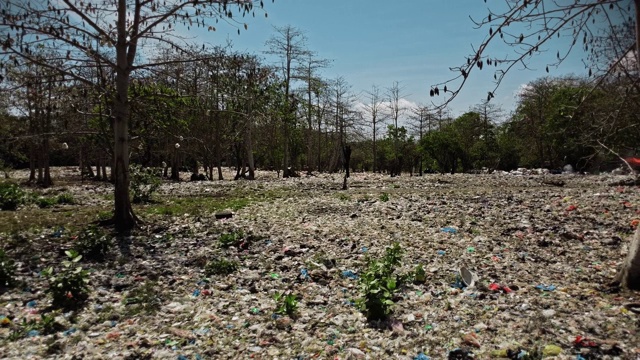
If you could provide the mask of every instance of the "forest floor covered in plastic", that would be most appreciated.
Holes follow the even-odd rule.
[[[64,179],[74,171],[59,169],[53,174],[57,185],[41,194],[71,193],[76,202],[42,209],[32,205],[0,213],[0,221],[7,232],[0,234],[0,245],[15,262],[17,286],[0,290],[0,357],[12,359],[376,359],[517,358],[518,354],[541,352],[549,359],[640,358],[640,316],[632,304],[640,302],[640,293],[610,287],[640,218],[640,187],[610,185],[626,178],[609,175],[436,175],[391,177],[375,174],[352,173],[348,190],[342,191],[342,174],[276,179],[273,173],[259,172],[257,181],[164,182],[152,203],[134,206],[144,224],[130,236],[113,238],[104,260],[82,259],[78,264],[89,271],[89,297],[77,310],[52,309],[45,269],[59,270],[67,249],[73,249],[83,227],[110,208],[113,198],[111,184]],[[420,265],[425,271],[425,281],[407,281],[397,290],[389,320],[370,323],[355,304],[362,295],[359,277],[370,259],[378,258],[396,241],[404,252],[397,273],[410,274]],[[282,299],[274,300],[276,294],[295,295],[291,316],[281,313]],[[459,274],[463,267],[476,277],[473,286],[466,286]],[[215,213],[231,209],[232,218],[216,219]],[[42,327],[43,314],[55,324]],[[11,176],[21,179],[26,173],[17,171]],[[221,264],[233,264],[225,275]]]

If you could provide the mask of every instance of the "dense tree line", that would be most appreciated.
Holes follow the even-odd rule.
[[[584,43],[591,48],[590,67],[604,73],[594,86],[593,80],[569,77],[540,79],[522,88],[515,111],[504,115],[490,97],[459,117],[452,117],[444,107],[402,108],[402,86],[396,82],[383,89],[376,87],[358,98],[344,78],[327,79],[318,74],[330,63],[308,48],[306,34],[292,26],[278,27],[264,49],[269,61],[257,54],[242,53],[227,47],[187,46],[173,31],[177,25],[216,28],[205,19],[235,19],[232,13],[255,14],[253,2],[220,1],[206,4],[196,1],[170,2],[159,7],[151,2],[121,1],[113,5],[120,27],[114,28],[103,11],[89,3],[65,1],[57,6],[17,1],[4,5],[2,30],[2,93],[0,111],[0,156],[5,166],[31,168],[30,182],[51,186],[50,165],[79,165],[88,176],[116,183],[116,222],[127,228],[136,222],[128,200],[129,160],[147,167],[162,167],[163,175],[178,180],[180,171],[190,170],[196,178],[222,178],[222,166],[234,166],[237,178],[254,179],[256,168],[273,170],[283,177],[298,176],[301,171],[342,171],[345,167],[345,148],[351,148],[349,166],[353,171],[371,170],[395,175],[429,172],[458,172],[525,167],[558,168],[568,164],[585,171],[614,168],[613,153],[632,155],[637,147],[638,71],[633,58],[623,51],[633,44],[632,19]],[[464,80],[471,69],[497,63],[490,58],[477,58],[461,68]],[[532,11],[525,2],[512,9],[516,15]],[[577,7],[589,20],[591,4]],[[431,88],[432,95],[450,92],[445,88]],[[611,11],[631,11],[617,2]],[[516,45],[535,33],[514,40]],[[142,45],[158,44],[152,51]],[[480,49],[476,57],[485,56]]]

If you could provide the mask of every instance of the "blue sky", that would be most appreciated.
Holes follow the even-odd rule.
[[[273,26],[291,25],[305,32],[310,50],[317,52],[318,57],[332,59],[332,65],[322,72],[326,78],[344,77],[352,87],[354,93],[359,94],[370,89],[375,84],[382,88],[390,87],[397,80],[403,90],[401,96],[413,103],[430,104],[443,98],[430,98],[428,93],[431,84],[443,81],[453,76],[448,67],[460,65],[471,52],[472,44],[478,45],[487,34],[488,29],[475,29],[469,16],[479,19],[486,14],[488,4],[480,0],[457,0],[453,1],[419,0],[380,1],[362,0],[324,0],[320,1],[298,0],[265,0],[266,18],[258,11],[255,18],[244,19],[248,24],[248,31],[243,30],[239,36],[236,29],[230,26],[221,25],[216,32],[202,33],[197,40],[217,44],[224,43],[227,38],[232,41],[236,50],[259,54],[265,50],[265,41],[275,33]],[[547,63],[554,60],[556,55],[556,46],[565,47],[572,40],[560,38],[554,42],[550,51],[533,59],[530,64],[534,71],[517,69],[509,74],[497,92],[493,102],[502,106],[507,113],[515,107],[515,94],[522,85],[546,75],[545,68]],[[480,72],[475,71],[459,96],[451,105],[453,115],[459,115],[485,98],[488,91],[493,89],[493,72],[486,69]],[[551,68],[550,75],[581,74],[586,73],[582,53],[574,53],[558,68]],[[504,47],[496,47],[490,54],[500,57],[512,50]]]

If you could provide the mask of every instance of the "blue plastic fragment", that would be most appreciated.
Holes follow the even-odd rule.
[[[60,228],[56,229],[52,235],[52,236],[57,238],[61,237],[62,234],[64,230],[64,227],[58,227]]]
[[[37,330],[31,330],[27,333],[27,337],[35,337],[40,335],[39,331]]]
[[[37,306],[37,302],[34,300],[32,300],[26,303],[27,307],[32,308],[36,307]]]
[[[362,247],[361,250],[361,252],[366,253],[368,250],[368,248],[366,247]]]
[[[437,253],[438,255],[442,255],[441,256],[446,254],[446,251],[442,250],[438,250]]]
[[[425,354],[421,352],[422,353],[420,353],[412,359],[417,360],[430,360],[430,357],[426,356]]]
[[[305,270],[304,268],[300,270],[301,275],[302,279],[306,279],[309,278],[308,272],[306,268]]]
[[[554,285],[549,285],[541,284],[536,286],[535,287],[535,288],[543,291],[552,291],[556,290],[557,287]]]
[[[201,291],[199,289],[195,289],[192,294],[194,297],[198,297],[200,295]]]
[[[445,227],[441,229],[442,232],[454,234],[457,233],[457,229],[456,229],[452,227]]]
[[[77,330],[77,329],[72,327],[72,328],[69,329],[64,331],[63,334],[64,336],[68,336],[76,332]]]
[[[459,276],[455,279],[457,280],[453,283],[451,283],[451,286],[455,288],[462,289],[466,287],[466,286],[460,277]]]
[[[188,358],[186,356],[182,355],[178,355],[177,360],[188,360]]]
[[[345,277],[351,279],[357,279],[358,277],[357,273],[356,275],[352,270],[346,270],[342,272],[343,277]]]

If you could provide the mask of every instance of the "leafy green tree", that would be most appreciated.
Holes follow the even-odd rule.
[[[113,171],[115,184],[114,219],[117,230],[126,231],[134,227],[138,220],[133,212],[129,195],[129,176],[130,106],[129,89],[133,73],[156,66],[157,64],[138,54],[143,45],[165,44],[174,48],[179,46],[173,33],[176,23],[184,23],[188,30],[192,25],[215,31],[213,21],[222,17],[238,24],[233,15],[232,8],[238,8],[241,15],[251,14],[255,11],[253,1],[223,1],[173,0],[162,2],[135,0],[122,0],[106,3],[92,1],[78,2],[67,0],[56,2],[10,0],[3,2],[0,29],[0,41],[3,46],[2,65],[11,62],[17,64],[26,62],[38,64],[51,70],[66,79],[73,79],[88,85],[99,86],[106,96],[110,98],[114,144],[114,158]],[[88,67],[112,69],[115,76],[98,84],[83,71]],[[40,59],[33,56],[35,48],[44,48],[51,56]],[[59,63],[49,61],[53,59],[65,59]]]

